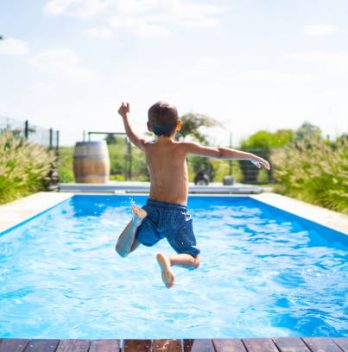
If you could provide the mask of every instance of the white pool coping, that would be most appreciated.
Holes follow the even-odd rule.
[[[70,183],[63,183],[59,184],[59,192],[80,193],[107,193],[111,194],[132,193],[148,193],[150,189],[150,182],[129,182],[125,181],[119,182],[115,181],[111,181],[105,184]],[[211,183],[207,186],[203,185],[195,185],[192,183],[189,184],[189,194],[207,194],[211,193],[218,194],[258,194],[263,192],[267,188],[251,185],[245,185],[236,183],[233,185],[223,185],[220,183]]]
[[[31,195],[6,204],[0,205],[0,233],[27,220],[36,215],[52,207],[69,198],[74,194],[70,193],[44,192],[39,192]]]
[[[348,216],[340,213],[306,203],[295,199],[272,193],[264,193],[255,195],[241,195],[244,197],[249,197],[312,221],[342,233],[348,235]],[[27,220],[68,199],[78,193],[56,192],[40,192],[7,204],[0,205],[0,233],[5,231]],[[241,196],[236,194],[201,194],[207,196],[232,197]],[[195,194],[190,196],[199,196],[199,194]],[[97,193],[88,193],[92,195]]]
[[[343,234],[348,235],[348,216],[328,209],[317,206],[292,198],[273,193],[265,193],[261,194],[255,195],[250,195],[250,197],[280,209],[327,227],[343,233]]]

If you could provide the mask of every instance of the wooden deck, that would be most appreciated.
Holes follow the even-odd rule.
[[[79,340],[57,340],[53,339],[49,340],[37,339],[32,340],[26,339],[0,339],[0,352],[221,352],[348,352],[348,338],[292,338],[283,337],[279,338],[257,338],[235,339],[226,339],[166,340]]]

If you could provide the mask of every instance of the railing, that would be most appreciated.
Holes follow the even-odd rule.
[[[19,136],[24,138],[32,143],[39,144],[45,146],[50,149],[54,150],[58,156],[59,148],[59,130],[49,129],[38,126],[34,124],[27,120],[23,121],[18,120],[3,116],[0,115],[0,131],[8,130],[13,132]]]

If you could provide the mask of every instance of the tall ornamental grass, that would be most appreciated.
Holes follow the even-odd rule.
[[[45,189],[47,178],[46,176],[49,172],[51,163],[55,161],[55,157],[53,153],[48,151],[45,147],[38,145],[29,143],[24,139],[17,136],[13,133],[9,131],[0,132],[0,203],[4,203],[35,192]]]
[[[272,160],[280,193],[295,197],[302,200],[348,214],[348,140],[343,138],[334,145],[320,138],[312,137],[288,144],[283,147],[274,150],[272,154]]]

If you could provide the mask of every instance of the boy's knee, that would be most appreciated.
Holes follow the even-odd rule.
[[[116,243],[115,250],[117,253],[118,254],[122,257],[125,258],[123,257],[128,257],[126,256],[130,253],[128,253],[123,250],[122,250],[121,246],[120,246],[117,244]]]
[[[199,258],[198,256],[194,258],[194,269],[197,269],[200,265],[200,256]]]

